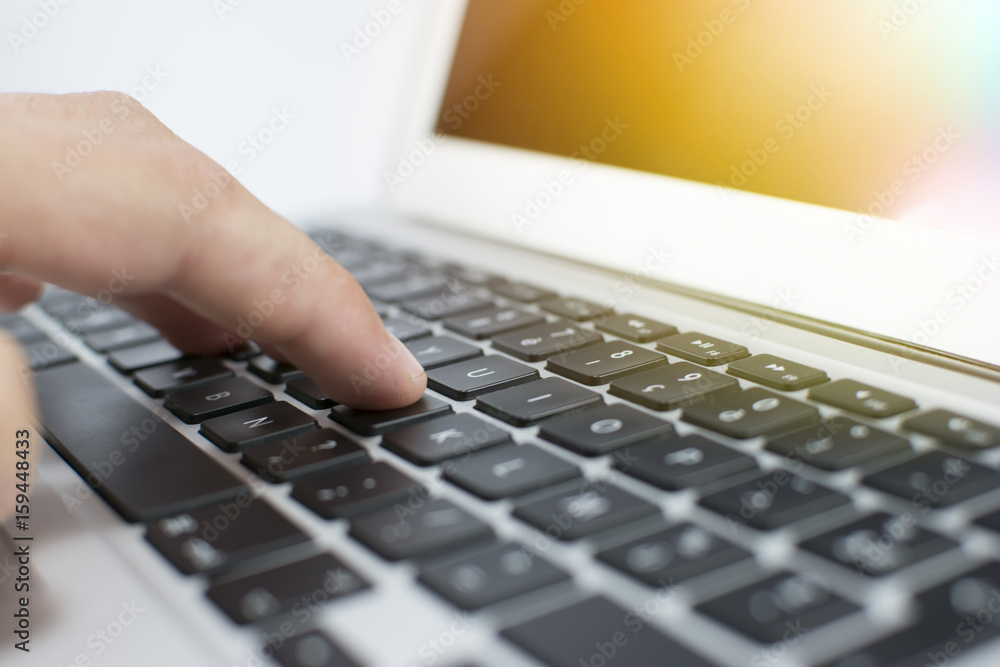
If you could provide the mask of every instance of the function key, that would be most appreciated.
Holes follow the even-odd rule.
[[[241,462],[262,477],[273,482],[291,481],[315,473],[340,469],[367,462],[369,458],[367,452],[355,442],[330,429],[319,429],[298,434],[288,438],[261,444],[244,451]]]
[[[146,539],[181,571],[186,574],[216,572],[239,562],[310,541],[309,537],[261,498],[248,499],[242,503],[240,497],[237,501],[161,519],[149,525],[146,532]]]
[[[741,391],[729,391],[709,395],[706,400],[686,406],[681,416],[683,420],[738,439],[744,439],[772,433],[779,433],[818,422],[820,418],[818,410],[814,407],[757,387]]]
[[[307,478],[296,483],[291,496],[320,516],[329,519],[352,517],[400,502],[413,495],[421,496],[426,494],[421,484],[384,462],[375,462],[356,466],[326,474],[320,477]]]
[[[912,512],[895,517],[880,513],[863,518],[802,543],[802,547],[832,561],[851,569],[860,575],[885,575],[959,546],[957,542],[918,527]]]
[[[478,399],[476,409],[517,426],[525,426],[555,415],[602,402],[600,395],[560,378],[550,377],[487,394]]]
[[[490,289],[497,295],[526,303],[533,303],[545,299],[556,297],[555,292],[523,283],[510,282],[502,279],[498,279],[490,284]]]
[[[710,667],[713,663],[706,661],[644,622],[633,612],[626,611],[602,597],[592,597],[503,630],[503,635],[545,664],[555,667],[579,667],[581,661],[585,665],[605,665],[631,666],[674,665],[688,667]],[[602,656],[615,656],[611,660]]]
[[[794,391],[829,381],[825,372],[796,362],[791,362],[769,354],[760,354],[730,363],[726,372],[737,377],[757,382],[766,386],[784,391]]]
[[[147,394],[153,397],[162,397],[167,393],[178,389],[233,376],[233,372],[216,358],[194,358],[151,368],[137,372],[134,377],[134,383]]]
[[[368,587],[367,583],[332,555],[323,553],[304,560],[288,564],[268,570],[213,584],[207,591],[207,596],[238,624],[244,625],[290,612],[302,603],[302,599],[311,600],[317,590],[327,591],[326,600],[332,600]]]
[[[822,386],[811,389],[808,395],[810,399],[872,418],[884,418],[917,408],[917,404],[911,399],[898,395],[849,379],[841,379]]]
[[[567,580],[569,575],[519,544],[506,543],[424,570],[420,575],[420,581],[463,609],[477,609]]]
[[[215,380],[193,387],[170,392],[165,397],[165,407],[185,422],[191,424],[270,402],[275,399],[270,391],[246,379],[236,377]]]
[[[232,452],[261,443],[269,439],[293,435],[300,432],[315,429],[319,427],[313,417],[284,401],[269,403],[242,411],[206,420],[202,423],[199,433],[225,451]]]
[[[271,357],[264,355],[258,355],[249,360],[248,365],[248,370],[262,379],[271,384],[282,384],[292,379],[304,376],[304,373],[290,363],[279,361]]]
[[[540,376],[536,369],[499,355],[489,355],[430,370],[427,374],[428,387],[450,398],[457,400],[469,400],[481,394],[499,390],[536,379]]]
[[[444,416],[386,434],[383,440],[382,446],[419,465],[432,465],[462,455],[467,455],[474,451],[509,441],[510,435],[501,428],[467,413]]]
[[[609,341],[551,357],[546,361],[549,370],[586,385],[597,385],[607,383],[627,375],[667,365],[666,357],[641,347],[620,341]]]
[[[743,471],[755,469],[757,464],[754,458],[697,435],[690,435],[681,438],[662,436],[627,447],[616,454],[615,465],[619,470],[664,489],[675,490],[701,485],[719,480]]]
[[[401,408],[384,411],[354,409],[345,405],[336,405],[330,414],[331,419],[354,432],[366,436],[378,435],[453,412],[451,405],[437,398],[426,394],[415,403]]]
[[[845,417],[838,416],[821,423],[768,441],[766,448],[791,460],[800,461],[825,470],[841,470],[890,455],[908,451],[910,447],[909,442],[903,438]]]
[[[385,558],[391,560],[426,557],[452,550],[457,547],[490,539],[494,535],[489,526],[448,501],[441,499],[432,499],[424,502],[415,509],[408,507],[404,513],[398,507],[387,508],[359,517],[351,522],[350,535]]]
[[[179,360],[185,356],[182,352],[164,340],[160,340],[115,351],[110,354],[108,360],[111,365],[123,374],[128,374],[138,370]]]
[[[676,327],[634,314],[621,314],[600,318],[595,324],[597,328],[630,341],[640,343],[646,343],[678,333]]]
[[[681,524],[600,552],[596,556],[604,562],[652,587],[666,588],[675,584],[751,558],[752,554],[746,550],[726,542],[697,526],[690,524]]]
[[[431,336],[406,343],[407,348],[421,364],[425,370],[430,369],[483,355],[482,349],[448,336]]]
[[[762,530],[771,530],[812,518],[819,514],[850,503],[847,496],[818,485],[807,479],[782,470],[778,470],[755,479],[700,498],[700,504],[725,516],[727,521],[735,531],[739,525],[747,524]]]
[[[560,317],[576,321],[589,321],[602,316],[613,314],[613,309],[585,300],[573,298],[554,298],[539,302],[539,307]]]
[[[770,643],[799,637],[815,628],[830,623],[859,610],[856,605],[841,598],[824,587],[819,577],[809,575],[785,573],[772,576],[764,580],[699,605],[697,610],[710,616],[740,632],[760,641]]]
[[[679,362],[663,367],[621,378],[612,382],[608,392],[654,410],[662,411],[675,409],[710,394],[724,390],[737,390],[740,384],[734,379],[686,362]]]
[[[1000,488],[1000,473],[990,468],[940,452],[931,451],[903,463],[870,475],[864,479],[864,483],[910,501],[921,509],[946,507],[990,491]]]
[[[750,356],[749,352],[744,346],[736,344],[697,332],[687,332],[666,337],[657,341],[657,349],[677,357],[706,366],[717,366]]]
[[[310,408],[316,410],[329,409],[335,405],[334,401],[310,378],[302,376],[288,381],[285,390],[287,394],[296,400]]]
[[[1000,427],[991,425],[942,409],[936,409],[910,418],[903,423],[903,427],[912,431],[933,437],[950,446],[973,451],[1000,446]]]
[[[448,263],[443,266],[444,272],[449,275],[471,285],[480,286],[485,286],[497,279],[489,274],[484,272],[455,264]]]
[[[445,328],[472,339],[482,339],[489,338],[508,331],[544,322],[544,317],[512,308],[492,308],[464,315],[444,319]]]
[[[565,321],[559,321],[530,327],[493,337],[492,344],[495,348],[518,358],[531,362],[544,360],[555,354],[577,349],[603,341],[603,337],[589,330]]]
[[[444,478],[483,498],[490,500],[520,495],[564,481],[578,477],[580,472],[576,466],[533,445],[510,445],[494,447],[452,464],[444,470]]]
[[[539,436],[586,456],[601,455],[635,442],[659,435],[673,433],[673,428],[670,423],[622,404],[598,406],[579,413],[548,421],[541,426]]]
[[[554,494],[519,505],[514,510],[514,515],[557,539],[564,540],[573,540],[624,525],[645,517],[660,513],[657,507],[615,487],[603,486],[590,486],[589,482],[580,488]]]
[[[492,302],[475,296],[468,292],[456,293],[448,293],[404,301],[398,305],[404,311],[427,320],[435,320],[458,315],[495,306]]]

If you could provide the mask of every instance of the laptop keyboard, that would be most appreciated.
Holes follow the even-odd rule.
[[[798,661],[839,666],[924,664],[953,644],[966,648],[995,635],[1000,617],[981,622],[984,631],[955,636],[956,625],[985,607],[1000,585],[1000,564],[978,562],[961,547],[969,532],[1000,533],[1000,472],[978,454],[1000,444],[1000,428],[942,409],[921,410],[913,399],[739,344],[546,289],[324,231],[315,240],[352,268],[389,327],[427,369],[429,392],[415,406],[375,413],[334,404],[302,370],[277,362],[250,345],[225,358],[188,358],[122,311],[55,288],[45,294],[40,308],[131,380],[160,407],[150,411],[23,316],[0,315],[0,323],[24,343],[35,371],[45,431],[52,446],[127,521],[146,524],[146,540],[184,576],[202,577],[207,598],[235,623],[267,626],[287,618],[302,598],[332,605],[377,587],[323,540],[323,545],[204,450],[216,446],[266,483],[290,489],[280,501],[300,504],[326,522],[341,522],[372,559],[415,564],[414,580],[459,610],[499,610],[490,617],[502,639],[546,666],[747,664],[700,648],[698,638],[676,635],[578,581],[590,570],[622,576],[663,597],[692,584],[692,612],[703,626],[731,633],[764,650],[830,633],[838,648],[815,660],[801,652]],[[336,641],[336,629],[304,627],[273,655],[282,666],[363,664]],[[859,637],[840,629],[873,614],[858,577],[891,577],[905,594],[908,621]],[[975,526],[943,533],[928,515],[977,498]],[[777,565],[763,553],[768,536],[784,530],[796,545]],[[572,572],[544,547],[551,541],[585,544]],[[413,463],[461,495],[461,507],[409,471]],[[519,541],[493,524],[498,509],[528,529]],[[194,443],[163,419],[165,411],[200,430]],[[930,585],[918,572],[929,560],[940,574]],[[935,438],[933,447],[912,448],[912,433]],[[663,508],[679,502],[691,505],[681,520]],[[538,602],[554,589],[558,605]]]

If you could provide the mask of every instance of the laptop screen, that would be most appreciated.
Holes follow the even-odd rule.
[[[439,133],[598,162],[893,219],[980,233],[995,230],[1000,209],[1000,42],[992,37],[1000,21],[1000,4],[987,0],[946,3],[844,0],[834,3],[768,3],[757,0],[707,0],[696,2],[584,2],[580,0],[519,0],[505,3],[471,0],[438,119]]]

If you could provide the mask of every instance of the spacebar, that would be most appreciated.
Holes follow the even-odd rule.
[[[134,400],[92,368],[77,363],[49,368],[36,376],[43,433],[55,450],[128,521],[147,521],[235,496],[246,488],[237,478],[154,413]]]

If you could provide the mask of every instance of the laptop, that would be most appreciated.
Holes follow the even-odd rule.
[[[391,196],[385,209],[302,221],[320,246],[354,273],[389,326],[427,368],[430,389],[414,407],[371,414],[332,404],[301,370],[277,363],[250,345],[221,358],[186,358],[119,310],[53,287],[38,304],[2,320],[27,346],[39,392],[40,433],[32,433],[30,516],[12,525],[1,572],[9,631],[0,652],[3,665],[411,666],[995,665],[1000,657],[1000,344],[996,177],[1000,163],[992,5],[862,2],[777,7],[748,0],[683,3],[424,1],[411,104],[399,113],[401,149],[383,175]]]

